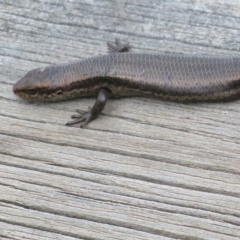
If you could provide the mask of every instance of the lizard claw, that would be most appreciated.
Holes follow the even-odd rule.
[[[76,110],[79,114],[72,115],[71,118],[75,119],[72,121],[67,122],[66,124],[67,126],[79,123],[82,123],[80,124],[80,128],[81,128],[85,125],[92,120],[92,116],[90,111],[88,112],[86,112],[78,109]]]
[[[109,52],[113,53],[118,52],[129,52],[131,48],[130,44],[126,42],[127,43],[123,43],[117,38],[116,37],[115,42],[107,42]]]

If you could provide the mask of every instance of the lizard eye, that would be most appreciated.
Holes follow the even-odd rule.
[[[29,95],[36,95],[37,94],[37,90],[35,89],[28,89],[27,92]]]

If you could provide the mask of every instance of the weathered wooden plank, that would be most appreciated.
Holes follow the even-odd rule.
[[[0,0],[0,184],[0,239],[185,239],[240,239],[240,176],[239,172],[240,152],[240,101],[224,103],[178,104],[157,99],[135,98],[109,101],[101,117],[84,129],[64,127],[75,108],[86,109],[93,104],[94,99],[81,99],[56,103],[29,103],[18,99],[11,93],[12,85],[30,69],[106,53],[106,42],[116,37],[131,41],[134,52],[166,52],[226,55],[238,55],[240,47],[239,36],[240,15],[238,10],[240,6],[239,1],[214,0],[210,1],[155,1],[110,1],[88,0],[74,1],[50,0],[24,1]]]

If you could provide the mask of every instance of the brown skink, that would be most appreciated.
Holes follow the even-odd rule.
[[[81,127],[85,125],[100,114],[104,107],[109,97],[119,97],[148,95],[176,101],[205,101],[232,100],[240,98],[240,57],[212,57],[192,55],[162,54],[155,54],[129,53],[130,44],[122,44],[118,39],[113,43],[107,43],[111,54],[89,58],[81,61],[35,69],[29,72],[12,87],[15,94],[25,99],[32,100],[61,100],[79,97],[93,96],[97,95],[97,99],[93,107],[87,112],[77,110],[78,114],[71,117],[75,119],[66,124],[69,125],[81,122]]]

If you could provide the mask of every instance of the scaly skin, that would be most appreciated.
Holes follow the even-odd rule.
[[[114,97],[121,97],[141,95],[149,95],[177,101],[202,101],[229,100],[240,98],[240,57],[211,57],[192,55],[162,54],[154,55],[149,54],[125,53],[119,53],[128,51],[130,46],[127,44],[121,44],[117,39],[115,45],[111,43],[108,44],[111,51],[116,53],[90,58],[80,61],[33,70],[28,73],[14,85],[13,90],[15,94],[25,99],[34,100],[61,100],[78,97],[93,96],[97,94],[100,89],[106,89],[105,102],[109,96]],[[80,115],[81,121],[85,121],[84,114]],[[94,118],[100,113],[98,108],[98,114],[93,112]]]

